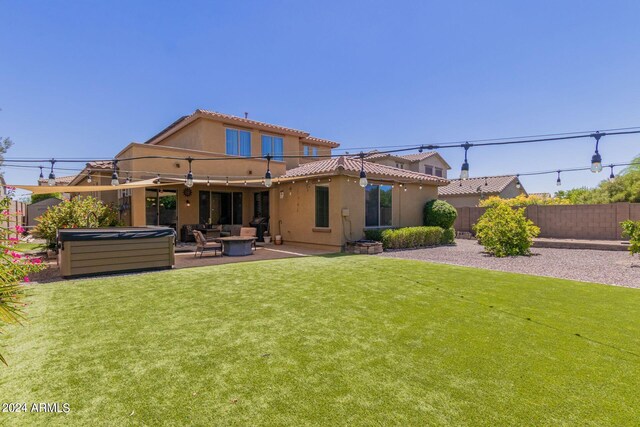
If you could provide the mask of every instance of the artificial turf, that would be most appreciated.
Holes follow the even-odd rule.
[[[419,262],[363,256],[334,256],[232,264],[165,272],[30,286],[28,325],[12,328],[0,342],[10,367],[0,367],[1,402],[57,402],[70,404],[69,414],[0,413],[0,421],[12,425],[392,425],[636,425],[640,416],[640,290]]]

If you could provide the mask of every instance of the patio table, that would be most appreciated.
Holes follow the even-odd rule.
[[[222,237],[215,240],[222,243],[223,247],[223,255],[232,256],[245,256],[253,254],[252,245],[256,237],[232,236],[227,237]]]

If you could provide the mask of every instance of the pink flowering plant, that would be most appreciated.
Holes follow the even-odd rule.
[[[19,240],[16,236],[21,234],[25,231],[20,225],[10,226],[5,225],[10,223],[11,216],[9,208],[14,189],[6,186],[7,193],[5,197],[0,200],[0,325],[0,333],[4,333],[3,327],[8,324],[18,324],[24,317],[23,309],[25,305],[24,300],[24,283],[29,281],[28,275],[41,270],[45,267],[40,258],[29,257],[13,250]],[[0,362],[7,364],[4,358],[0,353]]]

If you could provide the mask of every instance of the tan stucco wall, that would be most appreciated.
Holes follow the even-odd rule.
[[[272,132],[229,124],[208,119],[200,119],[195,121],[160,141],[156,146],[167,146],[202,151],[224,155],[226,151],[226,128],[249,131],[251,133],[251,156],[262,156],[262,135],[278,136],[284,139],[284,155],[303,154],[303,145],[317,146],[319,155],[328,155],[332,150],[328,147],[308,142],[301,142],[300,137],[292,135],[287,135],[276,132]],[[285,162],[288,169],[294,168],[300,164],[309,161],[308,159],[285,158]]]
[[[284,193],[283,199],[278,198],[278,215],[282,222],[281,232],[284,240],[295,242],[312,243],[326,245],[341,246],[346,241],[364,238],[365,220],[365,193],[354,178],[336,176],[329,184],[330,232],[314,230],[315,220],[315,186],[318,182],[296,182],[296,184],[284,184],[279,186]],[[407,192],[396,184],[392,194],[392,226],[399,227],[423,225],[422,215],[424,204],[429,200],[437,198],[437,187],[424,185],[421,191],[418,184],[407,184]],[[278,233],[277,220],[271,224],[274,235]],[[342,216],[343,209],[348,209],[348,216]],[[327,179],[323,178],[321,184],[327,184]],[[373,179],[372,184],[380,184]]]
[[[476,195],[467,195],[455,196],[451,195],[447,196],[440,196],[439,198],[446,201],[455,207],[477,207],[481,199],[479,193]],[[493,196],[499,196],[504,199],[513,198],[521,194],[526,194],[523,188],[517,189],[515,182],[511,182],[501,193],[484,193],[484,199]]]

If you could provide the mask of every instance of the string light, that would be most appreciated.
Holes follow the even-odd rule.
[[[267,188],[271,187],[272,185],[272,175],[270,169],[270,163],[272,156],[269,154],[266,155],[267,163],[267,170],[265,175],[264,184]]]
[[[557,172],[557,179],[556,184],[557,186],[561,186],[561,180],[560,175],[561,171],[559,169]]]
[[[56,182],[55,179],[54,169],[54,165],[56,162],[56,160],[52,159],[50,160],[51,166],[50,173],[48,177],[48,185],[50,186],[54,186]]]
[[[359,185],[363,188],[365,188],[368,184],[368,182],[366,174],[364,170],[364,158],[365,156],[363,152],[360,152],[361,166],[361,168],[359,176]]]
[[[592,156],[591,165],[591,172],[598,173],[602,171],[602,160],[601,156],[598,151],[598,147],[600,138],[604,135],[598,131],[590,136],[595,138],[596,142],[595,151],[594,155]]]
[[[612,182],[615,180],[614,169],[614,167],[612,163],[609,167],[610,167],[611,173],[610,171],[609,181]]]
[[[91,172],[88,172],[87,175],[86,179],[89,184],[92,182]]]
[[[519,174],[517,174],[516,177],[516,188],[519,189],[522,187],[521,183],[519,179]],[[487,185],[487,182],[485,177],[485,185]]]
[[[126,177],[125,183],[127,184],[131,183],[131,179],[129,174],[127,174],[127,179]]]
[[[43,180],[44,179],[43,170],[43,166],[39,166],[40,170],[39,180]]]
[[[461,167],[460,179],[465,180],[469,179],[469,164],[467,159],[467,155],[468,149],[474,144],[470,144],[466,141],[464,145],[463,143],[464,153],[464,161]]]
[[[116,186],[119,184],[119,180],[117,172],[117,160],[114,160],[113,163],[113,168],[111,180],[111,184],[112,186]]]
[[[186,174],[185,186],[189,188],[193,187],[193,182],[192,163],[193,159],[190,157],[187,158],[189,169],[187,175]]]

